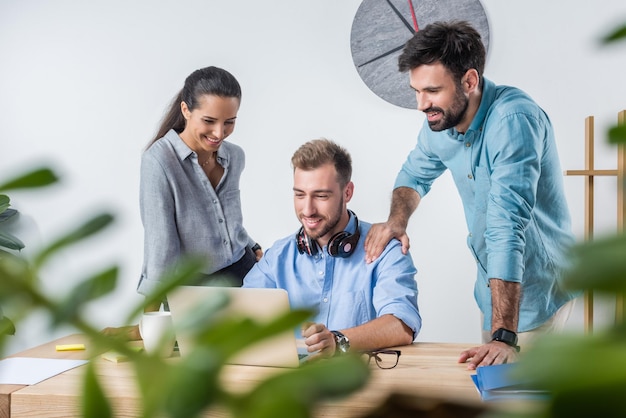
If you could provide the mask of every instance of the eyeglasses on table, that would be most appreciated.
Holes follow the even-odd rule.
[[[367,358],[367,363],[370,364],[372,359],[374,359],[377,366],[382,369],[391,369],[397,366],[401,352],[400,350],[378,350],[374,351],[367,351],[362,353],[361,355],[363,358]]]

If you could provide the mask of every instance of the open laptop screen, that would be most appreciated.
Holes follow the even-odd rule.
[[[181,357],[193,350],[193,339],[182,331],[180,325],[187,314],[196,310],[204,303],[210,303],[211,299],[226,295],[230,301],[227,307],[219,314],[226,315],[235,315],[252,318],[257,321],[269,321],[284,313],[290,309],[288,296],[286,291],[282,289],[266,289],[229,287],[191,286],[179,286],[167,296]],[[299,349],[294,331],[290,330],[262,341],[247,348],[228,361],[234,364],[281,367],[298,367],[306,350]]]

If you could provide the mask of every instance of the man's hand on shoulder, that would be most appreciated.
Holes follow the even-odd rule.
[[[421,199],[417,191],[408,187],[396,187],[393,192],[390,213],[387,222],[383,223],[373,224],[367,235],[364,246],[366,254],[366,263],[370,263],[378,258],[392,238],[398,239],[402,245],[402,253],[406,255],[409,250],[409,238],[406,232],[409,219],[418,206]]]
[[[373,224],[366,237],[364,245],[366,256],[366,263],[370,263],[374,261],[378,258],[392,238],[396,238],[401,241],[403,254],[407,254],[410,246],[408,236],[405,230],[395,226],[389,222]]]
[[[475,370],[477,367],[482,366],[509,363],[516,361],[518,358],[518,352],[514,347],[510,346],[505,343],[497,341],[492,341],[486,344],[468,349],[462,352],[458,361],[460,363],[466,363],[469,359],[468,370]]]

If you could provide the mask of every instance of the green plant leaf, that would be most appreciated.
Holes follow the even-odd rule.
[[[16,330],[15,327],[14,323],[8,318],[4,316],[3,315],[0,319],[0,334],[3,335],[15,335]]]
[[[129,358],[135,369],[135,373],[140,394],[142,418],[165,417],[162,413],[166,400],[172,390],[176,390],[172,377],[175,369],[180,367],[180,361],[173,362],[156,356],[147,355],[144,350],[136,352]],[[179,390],[187,388],[179,388]]]
[[[225,362],[244,349],[260,341],[271,337],[283,332],[294,332],[296,327],[311,316],[311,312],[307,310],[294,310],[288,311],[268,322],[260,322],[251,318],[235,316],[231,314],[225,314],[221,311],[228,303],[226,298],[216,297],[209,301],[204,301],[201,306],[191,308],[188,315],[181,319],[177,327],[177,333],[184,334],[195,342],[195,346],[199,347],[210,348],[211,356]]]
[[[113,414],[111,406],[104,393],[96,375],[94,363],[90,361],[87,366],[87,369],[84,376],[84,383],[82,401],[82,416],[92,418],[112,418]]]
[[[533,380],[542,386],[550,390],[562,391],[582,389],[604,384],[626,382],[626,338],[613,332],[598,332],[593,335],[559,334],[550,334],[540,337],[528,351],[521,356],[520,367],[517,371],[522,377]]]
[[[626,393],[626,381],[619,382],[603,383],[573,390],[559,391],[553,394],[549,411],[551,418],[592,417],[615,418],[621,418],[626,416],[626,400],[624,396]]]
[[[615,144],[622,143],[626,143],[626,125],[618,125],[610,128],[608,132],[608,141]]]
[[[91,301],[106,295],[114,290],[117,283],[117,279],[119,272],[119,266],[112,266],[92,276],[75,286],[64,302],[60,303],[54,313],[54,319],[56,324],[60,324],[64,322],[69,322],[73,319],[78,317],[81,310],[84,305]]]
[[[195,337],[198,343],[204,346],[212,348],[224,361],[232,357],[239,352],[253,344],[286,331],[293,331],[303,322],[311,316],[311,312],[307,310],[295,310],[288,311],[268,322],[262,323],[250,318],[244,318],[219,315],[213,315],[211,320],[206,320],[204,325],[198,324],[195,328],[197,333]]]
[[[145,297],[144,303],[134,309],[129,315],[127,319],[129,323],[144,311],[144,307],[164,301],[168,293],[177,286],[193,283],[198,277],[200,273],[207,265],[207,261],[205,257],[199,257],[190,255],[183,256],[169,268],[164,274],[157,289],[153,292]]]
[[[99,232],[112,223],[114,219],[113,215],[108,213],[104,213],[95,216],[90,219],[75,229],[51,244],[40,252],[35,258],[34,265],[38,268],[55,252],[65,247],[76,243],[86,238]]]
[[[7,221],[17,215],[18,215],[18,211],[14,209],[9,209],[8,207],[10,205],[0,207],[0,223]]]
[[[20,250],[24,248],[24,243],[20,239],[16,237],[12,234],[6,231],[4,231],[0,228],[0,247],[7,248],[13,250]],[[10,204],[10,199],[5,195],[0,195],[0,227],[1,227],[3,223],[11,219],[17,215],[18,211],[9,208]]]
[[[13,250],[20,250],[25,247],[24,243],[18,238],[11,234],[5,231],[0,230],[0,247],[7,248]]]
[[[0,248],[0,299],[8,299],[17,296],[24,296],[20,294],[25,291],[30,293],[34,277],[34,272],[28,262],[22,257],[17,254],[5,251]]]
[[[5,214],[10,206],[10,199],[7,195],[1,194],[0,195],[0,215],[5,215]],[[18,211],[14,211],[13,215],[6,216],[8,217],[14,216],[17,212]]]
[[[221,389],[219,374],[223,364],[220,358],[215,356],[209,347],[199,347],[187,355],[177,367],[173,368],[168,391],[163,393],[165,397],[165,410],[170,418],[190,418],[197,417],[203,410],[212,405],[218,400],[229,396]]]
[[[232,407],[237,418],[266,418],[284,416],[284,411],[289,411],[289,417],[300,418],[308,418],[313,405],[320,400],[332,398],[342,397],[364,386],[368,379],[370,373],[369,366],[359,358],[357,354],[348,355],[313,361],[293,370],[273,376],[262,383],[249,393],[236,400]]]
[[[626,293],[626,235],[620,234],[580,244],[572,249],[573,259],[573,264],[571,269],[567,271],[564,277],[564,284],[571,289],[582,290],[598,290],[613,293]]]
[[[602,42],[606,44],[614,42],[626,38],[626,24],[616,28],[602,38]]]
[[[542,335],[527,352],[522,354],[516,375],[534,382],[539,387],[545,388],[551,392],[551,398],[547,410],[549,418],[556,418],[578,416],[619,417],[626,416],[626,373],[626,339],[623,334],[619,334],[613,331],[596,333],[592,335],[558,334]]]
[[[50,168],[39,168],[12,179],[0,185],[0,190],[4,191],[8,190],[30,188],[44,187],[55,183],[59,180],[57,176]]]

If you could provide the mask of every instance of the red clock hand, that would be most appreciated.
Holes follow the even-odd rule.
[[[415,32],[419,31],[419,27],[417,21],[415,12],[412,0],[408,0],[409,5],[414,26]]]

